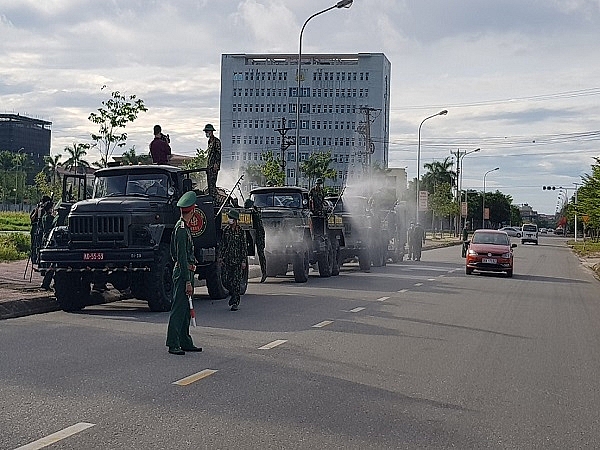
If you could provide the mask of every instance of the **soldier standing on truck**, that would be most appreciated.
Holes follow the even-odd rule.
[[[207,159],[207,180],[209,195],[216,199],[217,195],[216,185],[218,173],[220,169],[221,161],[221,141],[216,137],[214,135],[215,127],[211,124],[206,124],[203,130],[208,138]]]
[[[244,230],[238,225],[239,213],[237,210],[232,209],[228,213],[228,224],[223,231],[222,239],[219,257],[219,263],[222,269],[222,278],[223,286],[228,290],[230,295],[229,304],[231,311],[237,311],[240,303],[240,294],[243,272],[246,268],[247,254],[247,244]]]
[[[162,129],[160,125],[155,125],[153,129],[154,136],[154,140],[151,142],[149,147],[151,156],[154,164],[167,164],[171,156],[170,140],[169,135],[165,135],[162,133]]]
[[[315,185],[309,192],[309,207],[311,212],[315,215],[323,215],[324,204],[325,198],[323,188],[323,178],[318,178]]]
[[[253,227],[256,231],[256,247],[262,274],[261,283],[265,281],[267,277],[265,250],[265,231],[260,210],[255,206],[253,200],[249,199],[245,200],[244,208],[252,210],[252,219]]]
[[[177,355],[184,355],[186,351],[193,352],[201,352],[202,348],[195,346],[189,333],[189,329],[191,317],[188,297],[192,296],[194,291],[193,287],[195,267],[195,260],[192,236],[188,224],[192,217],[195,209],[196,197],[194,191],[187,191],[179,200],[177,204],[181,212],[181,217],[173,229],[170,247],[170,254],[174,262],[173,275],[173,299],[167,333],[166,343],[169,353]]]

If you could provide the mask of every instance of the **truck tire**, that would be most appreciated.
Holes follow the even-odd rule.
[[[227,292],[224,287],[222,283],[221,274],[221,268],[215,261],[207,268],[206,279],[206,284],[209,295],[211,299],[222,299],[227,297]]]
[[[368,272],[369,270],[370,272],[371,264],[371,259],[369,250],[368,249],[366,250],[362,250],[358,256],[359,262],[359,266],[360,270]]]
[[[327,241],[325,251],[319,254],[317,258],[319,274],[321,278],[330,277],[332,274],[332,262],[333,264],[332,246],[330,241]]]
[[[293,264],[293,268],[294,278],[296,283],[304,283],[308,281],[309,272],[310,264],[308,250],[304,248],[304,250],[296,254],[294,258]]]
[[[332,273],[331,271],[332,276],[337,276],[339,275],[341,263],[340,258],[340,247],[339,243],[337,239],[334,239],[333,242],[333,253],[332,251],[333,257],[332,255],[333,260]]]
[[[62,310],[67,312],[80,311],[86,306],[90,296],[91,284],[91,280],[86,276],[79,273],[75,273],[57,272],[54,279],[55,296]]]
[[[144,274],[146,290],[146,300],[151,311],[156,312],[163,312],[170,311],[173,300],[173,283],[172,279],[173,271],[173,263],[170,254],[169,244],[165,243],[160,243],[155,261],[150,270]]]

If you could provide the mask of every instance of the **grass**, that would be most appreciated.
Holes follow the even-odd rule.
[[[31,223],[29,213],[25,212],[12,212],[8,211],[6,212],[0,212],[0,231],[29,231],[31,228]]]
[[[0,261],[5,262],[19,260],[27,258],[30,251],[30,238],[29,234],[23,233],[12,233],[8,234],[0,234]]]
[[[573,250],[577,255],[584,257],[600,257],[600,242],[588,241],[580,241],[576,242],[573,240],[569,240],[568,244]]]

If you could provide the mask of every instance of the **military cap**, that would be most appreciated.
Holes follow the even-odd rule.
[[[228,217],[232,219],[239,220],[239,212],[237,211],[238,210],[232,209],[228,211]]]
[[[245,208],[251,208],[255,205],[254,204],[253,200],[249,199],[246,199],[244,205]]]
[[[216,131],[216,130],[213,125],[209,123],[210,124],[206,124],[203,130],[203,131],[207,132],[205,131]]]
[[[189,191],[185,193],[181,196],[181,197],[177,203],[177,206],[181,208],[188,208],[192,206],[196,203],[196,195],[193,191]]]
[[[317,184],[323,184],[323,179],[321,178],[317,178],[316,183]]]

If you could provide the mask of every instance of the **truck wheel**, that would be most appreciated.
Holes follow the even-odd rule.
[[[55,276],[54,283],[56,299],[62,310],[69,312],[78,311],[82,310],[87,304],[90,294],[91,284],[89,278],[78,273],[70,273],[58,272]]]
[[[296,283],[304,283],[308,281],[309,271],[309,266],[310,266],[308,250],[305,250],[295,255],[293,263],[293,268],[294,278]]]
[[[340,247],[339,243],[337,239],[336,239],[332,242],[334,242],[332,252],[332,258],[333,262],[332,271],[332,276],[337,276],[339,275],[341,263],[340,258]]]
[[[330,277],[332,274],[332,265],[333,261],[332,252],[332,248],[331,243],[327,240],[326,250],[320,254],[317,259],[318,264],[318,268],[320,277]]]
[[[211,299],[222,299],[227,297],[227,293],[222,283],[221,272],[221,268],[215,261],[207,268],[206,279],[206,284],[209,295]]]
[[[359,266],[360,270],[368,272],[369,271],[370,271],[371,264],[371,260],[370,255],[368,250],[362,250],[358,256],[359,262]]]
[[[246,257],[246,268],[243,270],[242,277],[240,284],[240,295],[244,295],[246,292],[248,285],[249,269],[248,264],[248,260]]]
[[[169,244],[161,243],[159,246],[155,261],[150,271],[145,273],[146,297],[150,310],[154,312],[163,312],[170,311],[173,299],[173,283],[172,279],[173,267],[173,263],[170,254]]]

